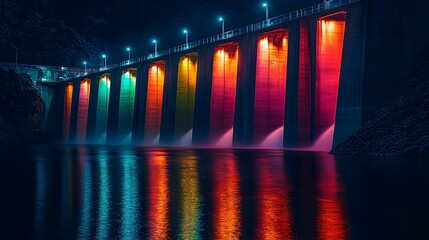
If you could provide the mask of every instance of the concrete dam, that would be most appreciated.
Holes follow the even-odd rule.
[[[202,146],[225,147],[308,148],[315,150],[328,150],[358,129],[389,96],[388,91],[398,86],[410,68],[411,62],[424,42],[408,42],[404,28],[397,29],[396,20],[389,17],[401,12],[402,6],[389,1],[353,0],[332,0],[208,38],[144,57],[101,68],[97,71],[84,76],[59,82],[41,83],[51,94],[51,102],[45,115],[44,128],[64,142],[71,143],[108,144],[132,144],[146,146]],[[401,52],[396,55],[395,48],[402,48]],[[386,71],[382,73],[378,71],[382,66]]]

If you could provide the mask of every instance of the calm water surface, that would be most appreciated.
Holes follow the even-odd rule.
[[[0,221],[0,239],[243,239],[429,239],[429,161],[422,159],[381,159],[337,157],[323,153],[291,152],[280,150],[230,150],[178,149],[90,146],[49,146],[4,147],[0,148]]]

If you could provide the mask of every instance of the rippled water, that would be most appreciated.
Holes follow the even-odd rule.
[[[337,157],[323,153],[293,152],[278,150],[228,150],[176,149],[91,146],[31,146],[27,147],[0,147],[1,160],[0,175],[1,198],[0,203],[1,228],[0,235],[2,239],[152,239],[384,239],[427,239],[429,226],[429,161],[416,159],[380,159]]]

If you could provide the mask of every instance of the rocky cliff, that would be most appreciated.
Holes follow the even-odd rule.
[[[41,116],[44,110],[44,103],[40,94],[37,90],[29,76],[25,74],[21,75],[16,74],[13,70],[7,70],[0,67],[0,143],[19,143],[34,142],[40,140],[40,134],[39,129]]]

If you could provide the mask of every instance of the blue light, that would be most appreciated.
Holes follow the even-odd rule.
[[[153,41],[153,43],[157,43],[157,40],[153,39],[152,43]]]
[[[183,33],[187,33],[188,32],[185,28],[183,31]]]
[[[83,61],[83,64],[86,65],[88,63],[85,61]]]
[[[126,50],[127,51],[129,52],[131,50],[130,47],[127,47]]]
[[[106,54],[104,54],[103,53],[102,58],[106,58]]]
[[[223,21],[224,20],[223,17],[219,17],[219,21]]]
[[[267,7],[269,5],[267,3],[263,3],[263,7]]]

